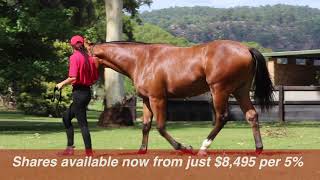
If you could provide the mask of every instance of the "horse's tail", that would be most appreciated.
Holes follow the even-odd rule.
[[[250,48],[249,50],[255,62],[256,69],[254,81],[254,98],[256,102],[260,105],[262,111],[266,110],[265,109],[269,110],[273,102],[273,92],[274,88],[267,68],[266,61],[264,57],[258,50],[254,48]]]

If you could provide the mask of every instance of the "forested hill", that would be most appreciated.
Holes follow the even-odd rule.
[[[177,36],[182,36],[195,43],[204,42],[219,39],[230,39],[240,41],[254,41],[260,43],[262,46],[273,49],[274,51],[283,50],[292,50],[313,49],[320,48],[320,10],[313,8],[301,6],[279,5],[273,6],[249,7],[239,7],[226,9],[206,7],[178,7],[151,11],[142,13],[141,16],[144,22],[152,23],[161,27]]]

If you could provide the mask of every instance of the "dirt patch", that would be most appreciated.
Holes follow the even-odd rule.
[[[126,126],[130,126],[134,125],[133,121],[135,120],[135,110],[136,98],[134,97],[130,97],[132,98],[124,99],[122,102],[115,105],[113,107],[107,108],[101,114],[98,122],[98,126],[103,127],[111,127]]]
[[[278,138],[287,137],[288,135],[288,131],[286,127],[272,127],[266,126],[268,127],[265,127],[261,134],[264,136],[266,136],[274,138]]]

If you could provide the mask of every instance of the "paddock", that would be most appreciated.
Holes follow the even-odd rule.
[[[42,117],[31,115],[26,115],[21,112],[10,112],[0,111],[0,149],[61,149],[61,146],[65,144],[65,132],[60,118],[50,117]],[[277,122],[261,122],[261,131],[266,149],[320,149],[319,136],[320,121],[315,122],[309,121],[303,121],[301,122],[289,122],[284,126]],[[101,112],[95,109],[95,106],[89,106],[88,117],[89,126],[91,131],[95,149],[134,150],[138,148],[141,141],[141,130],[142,124],[140,121],[136,121],[133,126],[123,127],[102,128],[97,125],[97,118]],[[226,126],[217,137],[210,149],[250,149],[254,148],[251,126],[243,121],[233,121],[226,124]],[[208,121],[176,121],[174,122],[170,121],[167,127],[170,132],[178,138],[191,145],[197,147],[212,128],[212,123]],[[164,149],[172,150],[171,146],[159,134],[154,125],[150,133],[150,148],[155,150]],[[78,149],[82,149],[83,145],[81,133],[75,120],[74,122],[75,128],[75,145]]]

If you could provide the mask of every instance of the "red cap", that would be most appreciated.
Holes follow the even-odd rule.
[[[73,45],[74,45],[79,42],[83,44],[84,44],[84,40],[82,36],[78,35],[76,35],[72,37],[70,41],[70,44]]]

